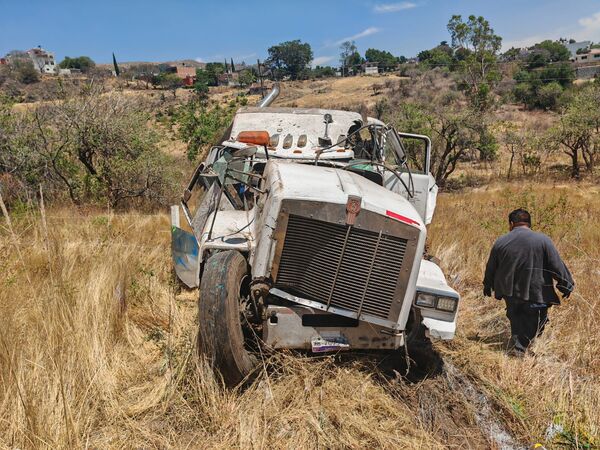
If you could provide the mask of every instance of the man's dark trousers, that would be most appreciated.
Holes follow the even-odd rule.
[[[516,349],[524,352],[534,339],[541,334],[548,320],[548,306],[543,304],[535,304],[515,298],[505,298],[506,306],[506,314],[510,322],[512,336],[517,338],[519,342],[512,342]]]

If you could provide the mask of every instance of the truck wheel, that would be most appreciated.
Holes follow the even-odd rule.
[[[200,286],[199,297],[199,320],[198,349],[201,356],[205,356],[212,365],[215,371],[221,374],[226,385],[232,387],[237,385],[248,377],[253,371],[257,365],[257,358],[247,350],[244,334],[243,323],[247,323],[243,318],[244,304],[249,295],[249,287],[248,266],[245,258],[238,251],[224,251],[211,256],[206,262]]]
[[[426,335],[426,330],[425,326],[421,322],[422,318],[419,310],[412,307],[407,324],[406,344],[410,347],[417,345],[422,345],[430,342]]]

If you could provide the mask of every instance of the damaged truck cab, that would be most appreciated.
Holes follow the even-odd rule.
[[[199,351],[210,360],[228,385],[236,385],[251,374],[265,349],[301,349],[317,353],[344,350],[395,350],[425,332],[432,338],[453,339],[460,295],[448,285],[440,268],[424,256],[427,227],[434,213],[437,188],[429,172],[430,140],[424,136],[401,133],[379,121],[352,112],[314,109],[268,108],[269,96],[260,108],[241,108],[220,145],[214,146],[204,162],[197,168],[179,206],[172,207],[173,258],[177,275],[189,287],[199,286]],[[184,231],[178,221],[182,210],[192,232]]]

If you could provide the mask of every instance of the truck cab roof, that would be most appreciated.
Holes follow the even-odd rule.
[[[349,129],[354,125],[362,123],[361,115],[355,112],[312,108],[308,109],[280,107],[244,107],[239,110],[235,116],[229,138],[230,141],[236,141],[239,134],[245,131],[267,131],[270,137],[268,149],[270,156],[289,159],[315,159],[316,151],[320,149],[319,138],[329,137],[333,144],[340,142],[339,146],[334,146],[334,151],[322,156],[326,159],[350,159],[354,157],[353,151],[345,147],[342,141],[348,134]],[[369,123],[380,122],[375,119],[368,118]],[[326,123],[325,116],[331,117],[330,122]]]

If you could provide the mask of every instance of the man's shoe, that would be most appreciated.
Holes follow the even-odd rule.
[[[507,350],[507,355],[510,356],[518,358],[524,358],[526,353],[526,352],[515,347],[514,347],[511,349]]]
[[[523,357],[527,351],[527,347],[522,344],[521,343],[517,335],[512,335],[508,345],[507,354],[511,356]]]

